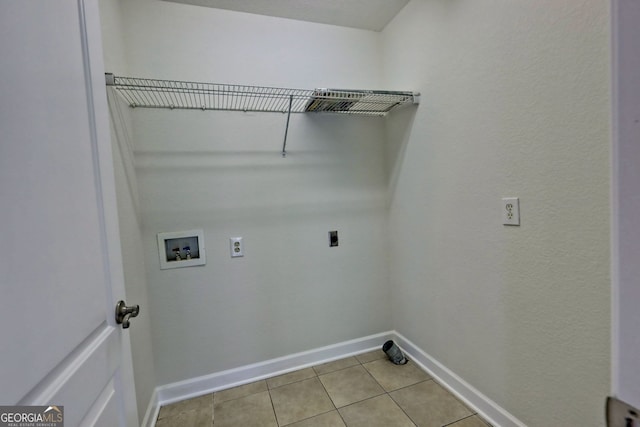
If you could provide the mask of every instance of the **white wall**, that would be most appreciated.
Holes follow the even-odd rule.
[[[286,116],[282,114],[146,110],[133,110],[136,165],[140,188],[143,231],[152,309],[154,350],[158,384],[166,384],[384,331],[390,325],[386,228],[386,190],[383,119],[300,115],[291,117],[287,159],[280,156]],[[327,86],[377,88],[381,80],[379,33],[160,2],[139,1],[125,4],[130,73],[135,76],[307,88]],[[158,232],[191,229],[204,228],[207,257],[207,266],[160,271],[155,236]],[[245,245],[245,258],[230,259],[228,238],[242,235]],[[329,230],[339,230],[340,247],[328,248]]]
[[[127,51],[124,38],[125,28],[124,18],[120,0],[98,0],[101,22],[101,26],[103,38],[103,53],[106,72],[112,72],[116,70],[121,73],[128,73],[128,64]]]
[[[638,262],[640,255],[640,199],[637,192],[640,187],[640,125],[640,76],[638,72],[640,63],[640,6],[638,2],[620,0],[614,2],[614,78],[614,104],[613,203],[613,288],[614,306],[613,319],[614,325],[613,348],[613,394],[636,407],[640,407],[640,370],[637,365],[640,352],[640,311],[637,306],[640,299],[640,266]]]
[[[604,422],[604,399],[609,391],[610,295],[609,258],[609,12],[607,2],[556,0],[530,2],[451,0],[435,1],[413,0],[383,32],[383,60],[387,85],[421,90],[423,98],[410,133],[390,135],[391,199],[390,218],[393,327],[490,398],[529,426],[601,426]],[[500,199],[507,196],[520,196],[521,227],[501,226]],[[394,116],[389,121],[410,121],[408,117]]]
[[[132,140],[132,123],[129,109],[115,94],[108,91],[115,181],[125,282],[127,304],[139,304],[141,308],[140,314],[132,322],[131,328],[127,330],[130,338],[138,417],[141,425],[157,383],[154,370],[153,347],[151,340],[151,323],[149,298],[142,238],[137,179],[134,167]],[[106,70],[127,69],[127,60],[123,37],[123,20],[119,0],[101,0],[99,4],[100,8],[105,66]]]
[[[380,84],[381,75],[379,49],[379,33],[229,11],[150,0],[136,0],[123,3],[126,11],[126,38],[131,74],[136,76],[219,83],[263,85],[298,88],[331,87],[337,85],[348,88],[375,88]]]

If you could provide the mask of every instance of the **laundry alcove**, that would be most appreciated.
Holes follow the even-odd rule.
[[[531,425],[561,425],[569,412],[575,424],[599,426],[604,397],[609,390],[609,180],[610,8],[602,2],[461,2],[411,0],[383,31],[367,31],[156,0],[100,0],[105,46],[105,72],[167,82],[214,82],[257,88],[300,88],[307,92],[299,107],[306,110],[317,89],[336,88],[422,92],[422,102],[379,117],[342,112],[292,112],[287,123],[289,97],[271,113],[243,104],[229,111],[198,102],[184,110],[176,99],[159,108],[143,108],[141,100],[128,101],[109,87],[125,268],[127,298],[143,308],[130,331],[140,413],[147,413],[146,403],[184,397],[221,373],[392,330],[412,340],[433,364],[450,372],[445,381],[480,408],[493,412],[496,425],[518,425],[515,418]],[[157,233],[201,229],[206,243],[206,266],[160,270]],[[504,228],[496,204],[506,196],[521,197],[522,227]],[[230,258],[229,238],[243,237],[244,257]],[[339,232],[339,247],[329,247],[327,232]],[[558,215],[561,206],[571,206],[572,216]],[[286,159],[281,156],[287,131]]]
[[[153,1],[130,10],[137,17],[126,59],[111,62],[108,90],[114,134],[130,143],[119,144],[124,162],[134,168],[132,190],[138,194],[140,226],[146,277],[156,385],[167,385],[386,331],[390,328],[387,224],[389,169],[387,140],[396,129],[387,122],[414,114],[420,96],[412,91],[387,89],[383,84],[376,33],[240,14]],[[202,228],[207,252],[206,265],[162,270],[158,260],[157,234]],[[230,237],[243,237],[244,257],[232,259],[228,250]],[[161,27],[159,19],[169,11],[178,18],[174,28]],[[326,234],[331,230],[339,231],[340,246],[330,248]]]

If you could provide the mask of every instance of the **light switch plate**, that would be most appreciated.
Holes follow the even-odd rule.
[[[516,197],[509,197],[505,198],[502,198],[501,204],[502,218],[504,225],[510,225],[519,226],[520,224],[519,199]]]

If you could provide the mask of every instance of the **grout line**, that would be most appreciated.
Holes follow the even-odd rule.
[[[221,402],[218,402],[218,404],[222,404],[228,402],[234,401],[252,395],[261,393],[265,391],[269,391],[268,386],[266,383],[266,380],[259,380],[254,382],[241,385],[242,386],[231,387],[227,389],[220,390],[211,393],[213,396],[213,401],[214,407],[216,403],[215,400],[215,394],[218,393],[230,390],[237,388],[243,387],[258,383],[262,381],[265,381],[265,387],[267,387],[266,390],[257,391],[255,392],[251,392],[245,395],[225,400]]]
[[[384,386],[377,381],[377,380],[371,373],[364,365],[365,364],[361,364],[362,367],[365,371],[378,385],[383,391],[383,392],[388,394],[388,392],[384,387]],[[369,363],[371,362],[366,362]]]
[[[331,412],[336,411],[337,413],[337,409],[334,408],[333,410],[330,410],[316,414],[312,416],[294,421],[287,424],[281,425],[278,422],[278,427],[283,427],[288,426],[317,417]]]
[[[443,427],[446,427],[451,426],[459,422],[475,416],[477,416],[477,414],[473,414],[459,419],[450,423],[444,425]],[[484,424],[488,424],[482,418],[478,416],[478,417]]]
[[[280,426],[280,421],[279,423],[277,412],[275,411],[275,407],[273,401],[270,390],[268,388],[268,384],[267,386],[267,392],[268,392],[271,405],[274,417],[276,421],[276,423],[278,427]],[[266,380],[262,380],[265,381],[266,383]]]
[[[433,381],[435,382],[432,378],[428,378],[415,383],[398,388],[388,392],[386,393],[390,393],[406,389],[407,388],[412,387],[425,382],[429,381]]]
[[[418,426],[418,424],[405,410],[391,395],[390,392],[386,392],[389,397],[396,405],[407,417],[415,426]],[[393,391],[401,390],[408,387],[412,387],[410,386],[412,385],[404,387]],[[425,380],[420,382],[421,383],[430,380]],[[418,384],[420,383],[415,383]]]
[[[314,376],[312,376],[305,378],[293,381],[285,384],[279,385],[275,387],[270,387],[268,383],[267,384],[267,390],[269,391],[277,389],[286,386],[308,380],[314,378],[318,378],[318,375],[316,375],[314,370]],[[271,378],[268,378],[263,381],[266,381]],[[272,378],[276,378],[277,376],[275,377],[270,377]],[[295,372],[297,371],[292,371]],[[287,375],[289,374],[284,374]]]
[[[339,408],[337,408],[338,412],[340,409],[344,409],[354,405],[356,405],[367,401],[373,399],[386,395],[388,395],[388,393],[384,392],[382,393],[377,395],[371,396],[367,398],[354,402],[350,403]]]
[[[335,410],[337,411],[338,409],[336,405],[328,391],[321,380],[319,376],[318,375],[318,380],[320,383],[322,387],[332,404]]]
[[[212,427],[214,423],[215,413],[214,393],[211,393],[211,425]]]
[[[358,363],[348,366],[333,370],[334,371],[325,372],[321,374],[320,374],[314,369],[315,372],[318,377],[337,372],[351,368],[357,366],[358,364],[362,365],[363,364],[358,361],[357,360]]]

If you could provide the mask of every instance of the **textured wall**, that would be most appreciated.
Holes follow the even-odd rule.
[[[391,86],[416,88],[422,92],[422,101],[410,132],[390,135],[389,157],[391,198],[390,229],[393,240],[391,282],[393,293],[393,327],[529,426],[602,426],[603,401],[609,391],[610,365],[609,192],[609,20],[608,1],[431,1],[413,0],[383,32],[385,79]],[[520,196],[521,227],[501,226],[500,199],[507,196]],[[390,122],[411,121],[410,117],[394,116]]]

